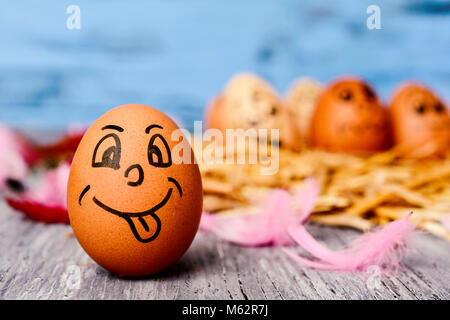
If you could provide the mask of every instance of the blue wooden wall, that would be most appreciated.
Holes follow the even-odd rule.
[[[193,120],[201,119],[203,109],[209,98],[222,87],[229,77],[239,71],[253,71],[267,78],[279,91],[284,91],[296,77],[307,75],[325,81],[342,74],[357,74],[366,78],[375,85],[382,97],[386,99],[396,84],[405,79],[414,78],[422,80],[436,89],[445,99],[450,99],[450,1],[390,0],[337,0],[331,1],[309,0],[239,0],[79,1],[19,1],[0,2],[0,121],[23,128],[61,128],[72,122],[90,123],[108,109],[121,104],[136,102],[148,104],[164,110],[190,127]],[[381,30],[368,30],[366,8],[373,3],[381,7]],[[66,29],[67,8],[72,3],[81,8],[81,30]]]

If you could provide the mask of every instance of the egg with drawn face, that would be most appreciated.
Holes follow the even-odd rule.
[[[412,154],[424,147],[430,146],[429,155],[443,155],[450,150],[450,118],[448,109],[436,94],[421,84],[417,83],[406,83],[396,90],[391,102],[390,110],[395,144],[403,146],[410,150]]]
[[[319,97],[314,111],[310,125],[310,140],[312,145],[329,151],[344,152],[360,154],[368,154],[389,148],[391,144],[391,136],[389,120],[387,111],[380,103],[373,89],[362,80],[355,78],[345,78],[333,82]]]
[[[323,85],[319,82],[313,79],[307,78],[300,78],[293,83],[287,93],[285,99],[286,105],[302,137],[305,141],[307,140],[310,122],[318,98],[323,89]]]
[[[220,96],[215,99],[207,111],[207,119],[209,127],[223,130],[228,129],[241,129],[245,130],[252,129],[265,129],[269,130],[274,129],[279,129],[279,141],[282,146],[293,149],[297,149],[301,144],[298,132],[293,121],[290,117],[287,109],[278,96],[276,92],[266,81],[255,75],[247,73],[241,73],[232,78],[228,83],[225,89]]]
[[[202,190],[201,177],[191,149],[186,139],[172,139],[172,134],[179,130],[176,124],[162,112],[144,105],[130,104],[115,108],[100,117],[86,132],[75,154],[71,167],[68,185],[68,208],[71,224],[78,241],[91,258],[104,268],[123,276],[138,276],[152,274],[165,268],[177,261],[189,247],[198,229],[202,208]],[[185,152],[184,161],[174,157],[173,149],[181,146],[181,153]]]

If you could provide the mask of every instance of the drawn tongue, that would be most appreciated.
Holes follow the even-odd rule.
[[[151,215],[145,215],[147,216],[135,217],[130,217],[126,218],[135,236],[139,241],[144,242],[153,240],[152,238],[157,236],[157,233],[159,233],[159,228],[158,221]]]

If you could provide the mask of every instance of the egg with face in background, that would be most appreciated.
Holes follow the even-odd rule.
[[[90,257],[104,268],[122,276],[141,276],[155,273],[171,265],[184,254],[192,242],[198,229],[202,208],[202,191],[201,176],[197,165],[193,160],[193,153],[189,145],[184,145],[184,150],[190,151],[189,161],[175,161],[171,151],[181,142],[172,138],[172,133],[179,129],[177,125],[163,113],[149,106],[134,104],[120,106],[111,110],[99,118],[86,132],[75,154],[71,167],[68,185],[68,208],[70,220],[75,235],[80,244]]]
[[[436,94],[422,84],[410,82],[402,85],[396,90],[391,101],[390,111],[392,122],[394,141],[396,145],[404,147],[407,151],[405,155],[413,157],[420,154],[432,156],[443,156],[450,151],[450,118],[448,109]]]
[[[207,110],[206,118],[210,128],[214,128],[222,130],[231,129],[241,129],[245,130],[252,129],[266,129],[270,132],[271,129],[279,129],[279,142],[282,147],[297,150],[301,145],[299,134],[294,122],[290,117],[287,109],[278,96],[275,90],[264,80],[256,75],[248,73],[242,73],[235,76],[230,80],[221,94],[212,102]]]
[[[312,145],[329,151],[350,153],[364,155],[387,149],[391,146],[391,137],[390,124],[387,110],[381,104],[372,88],[366,83],[360,79],[348,77],[335,81],[324,90],[318,99],[310,124],[310,134],[309,139]]]

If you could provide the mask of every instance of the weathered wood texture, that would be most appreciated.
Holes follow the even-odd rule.
[[[450,299],[450,243],[430,235],[420,234],[412,241],[417,250],[404,261],[405,269],[396,275],[380,277],[376,272],[352,274],[346,273],[317,271],[302,267],[290,260],[279,248],[243,248],[218,240],[213,236],[200,233],[187,253],[180,261],[159,275],[137,279],[120,278],[99,267],[85,254],[74,237],[67,236],[72,231],[69,225],[46,225],[23,219],[20,213],[11,210],[1,201],[0,206],[0,237],[1,249],[0,272],[0,298],[5,299]],[[333,248],[342,247],[357,231],[338,228],[310,226],[312,233]],[[76,285],[77,270],[79,270],[80,282]]]

